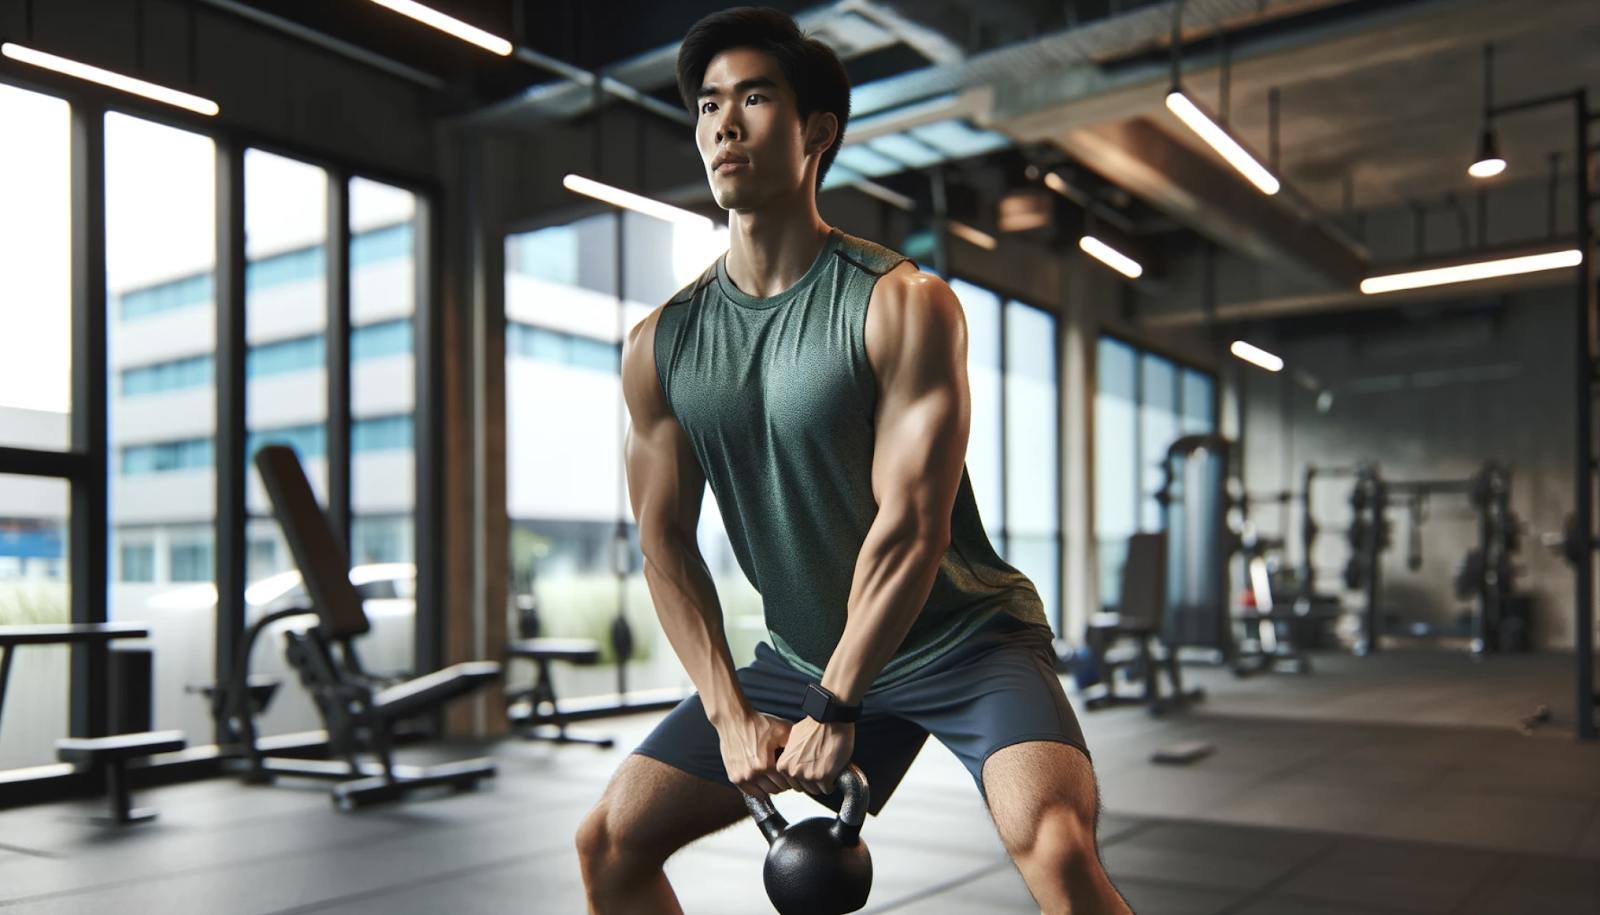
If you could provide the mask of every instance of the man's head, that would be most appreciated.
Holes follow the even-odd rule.
[[[843,65],[831,48],[803,34],[790,16],[772,9],[743,7],[712,14],[695,23],[682,43],[677,60],[677,80],[685,105],[697,114],[696,139],[716,201],[725,209],[749,209],[772,197],[796,192],[815,169],[812,187],[818,189],[840,146],[849,114],[850,82]]]

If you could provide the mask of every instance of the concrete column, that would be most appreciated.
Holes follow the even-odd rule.
[[[1072,253],[1062,257],[1060,318],[1058,326],[1061,451],[1061,511],[1063,558],[1061,637],[1079,642],[1089,615],[1099,609],[1093,522],[1093,443],[1094,351],[1098,332],[1091,300],[1095,277],[1080,254]]]

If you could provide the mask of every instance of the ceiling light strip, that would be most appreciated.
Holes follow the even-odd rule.
[[[1236,340],[1231,345],[1230,352],[1238,358],[1271,372],[1278,372],[1282,370],[1285,364],[1282,358],[1244,341]]]
[[[995,250],[998,245],[997,239],[987,233],[961,222],[954,220],[946,220],[950,232],[976,246],[988,250]]]
[[[8,58],[167,104],[207,116],[215,116],[220,112],[217,103],[208,99],[44,52],[13,43],[0,44],[0,54]]]
[[[1208,116],[1181,91],[1175,90],[1166,95],[1166,104],[1168,108],[1247,179],[1265,194],[1272,195],[1277,194],[1281,187],[1279,180],[1264,166],[1242,147],[1231,135]]]
[[[563,185],[569,190],[627,209],[668,222],[700,227],[709,230],[714,225],[710,218],[654,199],[630,192],[575,174],[568,174],[563,180]]]
[[[1137,279],[1142,276],[1143,268],[1138,262],[1116,250],[1094,236],[1083,236],[1078,244],[1082,250],[1123,275],[1131,279]]]
[[[377,4],[501,56],[509,56],[513,50],[511,42],[412,0],[372,0]]]
[[[1362,281],[1360,288],[1363,293],[1375,294],[1509,276],[1578,266],[1583,260],[1582,253],[1576,249],[1515,257],[1372,277]]]

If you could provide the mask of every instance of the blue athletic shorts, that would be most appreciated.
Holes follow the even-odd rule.
[[[1063,742],[1088,754],[1080,726],[1054,669],[1054,649],[1049,630],[999,612],[944,656],[892,685],[870,690],[863,699],[863,713],[856,726],[853,762],[863,770],[871,790],[870,813],[879,813],[931,733],[960,759],[982,791],[981,769],[988,756],[1009,745],[1033,741]],[[728,786],[718,736],[707,717],[698,694],[677,706],[634,751],[689,773]],[[804,717],[799,705],[811,677],[791,666],[764,642],[757,647],[755,661],[736,672],[744,691],[757,711],[793,722]],[[839,797],[818,799],[837,809]]]

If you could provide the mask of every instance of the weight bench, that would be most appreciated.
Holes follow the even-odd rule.
[[[590,639],[568,638],[529,638],[512,642],[508,649],[508,658],[532,661],[536,667],[536,678],[533,686],[506,692],[505,699],[509,718],[516,731],[525,738],[549,740],[558,743],[586,743],[608,748],[614,746],[614,739],[577,737],[569,735],[566,730],[570,717],[560,712],[551,675],[551,664],[557,661],[585,666],[597,663],[600,655],[599,643]],[[539,726],[554,726],[557,730],[554,736],[537,732]],[[527,712],[517,711],[525,702]]]
[[[248,762],[247,780],[266,782],[280,775],[334,779],[333,800],[342,810],[399,798],[413,790],[440,787],[468,788],[497,771],[492,760],[478,759],[427,767],[404,767],[393,764],[392,755],[398,724],[433,712],[500,679],[501,665],[486,661],[463,663],[398,683],[365,673],[352,640],[370,630],[360,594],[350,582],[347,557],[321,510],[294,451],[284,445],[262,447],[254,458],[277,518],[299,568],[313,608],[294,608],[269,614],[254,623],[241,643],[235,678],[224,703],[228,721],[240,731]],[[248,663],[254,640],[272,623],[291,616],[315,614],[318,623],[304,632],[286,632],[286,659],[313,698],[327,730],[330,760],[281,759],[264,756],[257,743],[255,721],[263,684],[249,676]],[[377,757],[375,765],[361,762],[362,755]]]
[[[1102,681],[1098,689],[1084,698],[1089,710],[1124,704],[1146,704],[1152,716],[1203,698],[1203,690],[1183,690],[1176,650],[1158,644],[1166,598],[1167,541],[1164,533],[1143,533],[1130,536],[1121,578],[1121,594],[1117,612],[1093,614],[1088,625],[1085,639],[1097,659]],[[1136,696],[1120,695],[1116,688],[1117,672],[1128,667],[1140,672],[1143,690]],[[1136,641],[1136,650],[1118,652],[1112,646],[1124,637]],[[1171,690],[1163,696],[1158,674],[1165,671]]]
[[[56,741],[58,759],[81,767],[104,770],[110,807],[109,816],[93,818],[98,822],[116,825],[125,825],[152,820],[158,815],[152,808],[133,809],[130,789],[127,780],[126,765],[129,760],[184,750],[188,744],[182,731],[162,731],[124,734],[92,738],[63,738]]]

